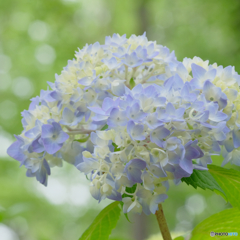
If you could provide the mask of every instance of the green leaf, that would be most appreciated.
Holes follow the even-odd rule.
[[[109,240],[126,240],[125,238],[116,238],[115,236],[114,238],[110,238]],[[128,239],[127,239],[128,240]]]
[[[226,200],[226,195],[222,188],[220,187],[218,183],[214,178],[209,171],[203,170],[195,170],[194,168],[193,172],[190,177],[184,178],[181,179],[181,181],[186,183],[187,184],[192,186],[195,188],[199,187],[205,190],[206,189],[208,189],[214,191],[219,194]]]
[[[125,212],[124,215],[126,218],[128,222],[133,223],[129,220],[128,216],[127,212],[126,214]],[[123,208],[124,202],[123,204],[122,200],[120,203],[123,210]]]
[[[129,83],[130,89],[134,88],[135,84],[135,80],[134,82],[133,78],[131,78]]]
[[[203,240],[218,239],[229,239],[230,236],[218,236],[212,237],[210,236],[210,232],[218,232],[216,233],[225,232],[238,232],[240,235],[240,212],[238,208],[230,208],[232,209],[227,209],[218,213],[213,215],[206,219],[196,226],[192,232],[192,236],[189,240],[200,240],[205,239]],[[239,237],[231,237],[231,239],[239,239]]]
[[[179,236],[179,237],[173,239],[176,240],[184,240],[184,237],[183,236]]]
[[[187,121],[187,125],[190,130],[194,129],[193,128]]]
[[[225,193],[229,202],[230,202],[233,207],[238,207],[240,210],[240,172],[236,170],[223,168],[218,166],[212,165],[208,165],[209,171],[214,178],[218,183]]]
[[[84,143],[85,142],[89,139],[90,135],[87,136],[79,139],[74,140],[79,142],[81,143]]]
[[[121,150],[113,141],[112,145],[114,146],[114,152],[120,151]]]
[[[0,222],[2,222],[4,220],[5,216],[5,212],[0,210]]]
[[[115,228],[120,215],[121,210],[119,206],[119,201],[118,203],[117,201],[112,203],[102,210],[94,220],[92,224],[89,227],[82,235],[79,239],[80,240],[97,240],[95,239],[102,240],[107,240],[113,228],[114,229]]]
[[[102,131],[107,129],[108,127],[107,123],[106,126],[105,124],[101,130]]]
[[[126,187],[125,190],[127,193],[134,193],[136,191],[137,185],[138,184],[135,184],[131,187]],[[125,193],[122,195],[122,198],[128,197],[132,197],[132,195],[129,195]],[[124,213],[125,216],[127,220],[131,223],[128,217],[127,213]],[[123,202],[121,202],[121,206],[123,207]]]
[[[131,187],[126,187],[125,191],[128,193],[134,193],[136,191],[137,185],[138,184],[135,184]],[[124,193],[122,196],[122,198],[127,197],[132,197],[132,195],[129,195]]]

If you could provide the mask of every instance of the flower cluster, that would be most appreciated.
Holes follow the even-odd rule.
[[[13,144],[8,148],[8,154],[27,168],[27,177],[35,176],[38,181],[46,186],[51,167],[62,166],[63,160],[74,165],[91,180],[90,191],[93,197],[99,201],[107,198],[124,202],[123,209],[125,213],[129,211],[148,214],[153,213],[158,209],[158,204],[167,198],[166,192],[169,187],[169,180],[173,180],[176,184],[184,177],[189,177],[194,169],[207,170],[207,165],[212,162],[211,155],[223,154],[224,158],[223,165],[229,162],[240,166],[240,121],[238,117],[240,112],[240,97],[239,92],[240,76],[235,72],[233,66],[224,68],[215,64],[211,65],[197,57],[190,59],[185,58],[182,62],[177,61],[174,52],[170,53],[169,49],[148,40],[145,35],[139,36],[132,35],[129,39],[114,33],[113,37],[106,37],[104,46],[98,43],[87,45],[76,53],[76,59],[69,61],[60,76],[56,75],[56,81],[49,84],[51,90],[41,91],[40,96],[33,98],[29,108],[22,113],[23,118],[22,122],[24,129]]]

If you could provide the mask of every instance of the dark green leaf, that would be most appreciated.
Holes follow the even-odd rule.
[[[0,210],[0,222],[2,222],[4,220],[5,216],[5,211],[1,209]]]
[[[212,237],[210,236],[210,232],[219,232],[217,233],[226,232],[236,232],[240,233],[240,212],[238,208],[230,208],[232,209],[227,209],[218,213],[213,215],[206,219],[196,226],[192,232],[192,236],[189,240],[198,240],[225,239],[229,239],[229,236],[218,236]],[[239,237],[232,237],[232,239],[239,239]]]
[[[209,171],[203,170],[196,170],[194,169],[192,174],[191,176],[186,178],[182,178],[181,180],[189,185],[193,186],[195,188],[199,187],[205,190],[206,189],[208,189],[214,191],[222,196],[226,199],[226,195],[223,190],[219,185],[217,181],[214,178]]]
[[[106,126],[105,124],[101,130],[102,131],[107,129],[108,127],[107,123]]]
[[[112,145],[114,146],[114,152],[120,151],[122,149],[118,148],[118,147],[113,141]]]
[[[95,218],[93,222],[89,227],[82,235],[79,239],[80,240],[107,240],[113,228],[114,229],[115,228],[120,215],[121,210],[119,206],[119,202],[113,202],[101,211],[97,217]]]
[[[129,83],[130,89],[134,88],[135,84],[135,80],[134,82],[133,78],[131,78]]]
[[[137,187],[137,184],[135,184],[131,187],[126,187],[126,192],[129,193],[134,193]],[[122,195],[123,199],[125,197],[132,197],[132,195],[124,194]]]
[[[219,185],[224,191],[226,195],[228,200],[231,204],[234,207],[238,207],[240,210],[240,172],[236,170],[223,168],[218,166],[212,165],[208,165],[209,171],[216,181],[217,181]]]

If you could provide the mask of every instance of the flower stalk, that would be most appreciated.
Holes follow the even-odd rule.
[[[172,240],[172,237],[171,237],[169,229],[167,224],[166,219],[164,215],[163,208],[162,209],[162,204],[158,204],[159,211],[158,209],[155,214],[157,219],[158,223],[162,236],[164,240]]]

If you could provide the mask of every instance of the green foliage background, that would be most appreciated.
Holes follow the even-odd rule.
[[[229,65],[236,66],[236,70],[240,72],[240,46],[239,42],[240,32],[240,2],[233,0],[180,0],[58,0],[10,0],[6,1],[0,0],[0,232],[7,227],[13,230],[12,239],[21,240],[50,240],[78,239],[101,209],[111,202],[109,201],[100,204],[88,197],[86,189],[88,182],[72,167],[66,165],[62,168],[54,169],[53,174],[49,181],[50,190],[41,186],[34,180],[25,177],[25,169],[19,167],[19,163],[7,157],[6,149],[13,140],[13,134],[19,134],[22,130],[20,112],[28,108],[30,98],[39,94],[40,89],[47,89],[47,81],[54,81],[54,73],[60,74],[68,59],[72,59],[77,48],[82,48],[86,43],[103,42],[106,35],[117,33],[122,34],[126,33],[128,37],[132,34],[141,34],[146,30],[149,40],[155,40],[160,44],[164,45],[175,51],[178,60],[188,57],[198,56],[212,63],[216,62],[225,67]],[[210,191],[197,190],[183,183],[178,186],[171,186],[169,193],[169,198],[164,204],[165,212],[171,231],[178,233],[190,231],[195,225],[207,217],[230,206],[221,197]],[[131,225],[122,214],[116,228],[112,234],[112,239],[147,239],[152,235],[158,233],[158,226],[154,215],[146,217],[138,217],[130,215]],[[215,157],[215,164],[219,164],[219,159]]]

